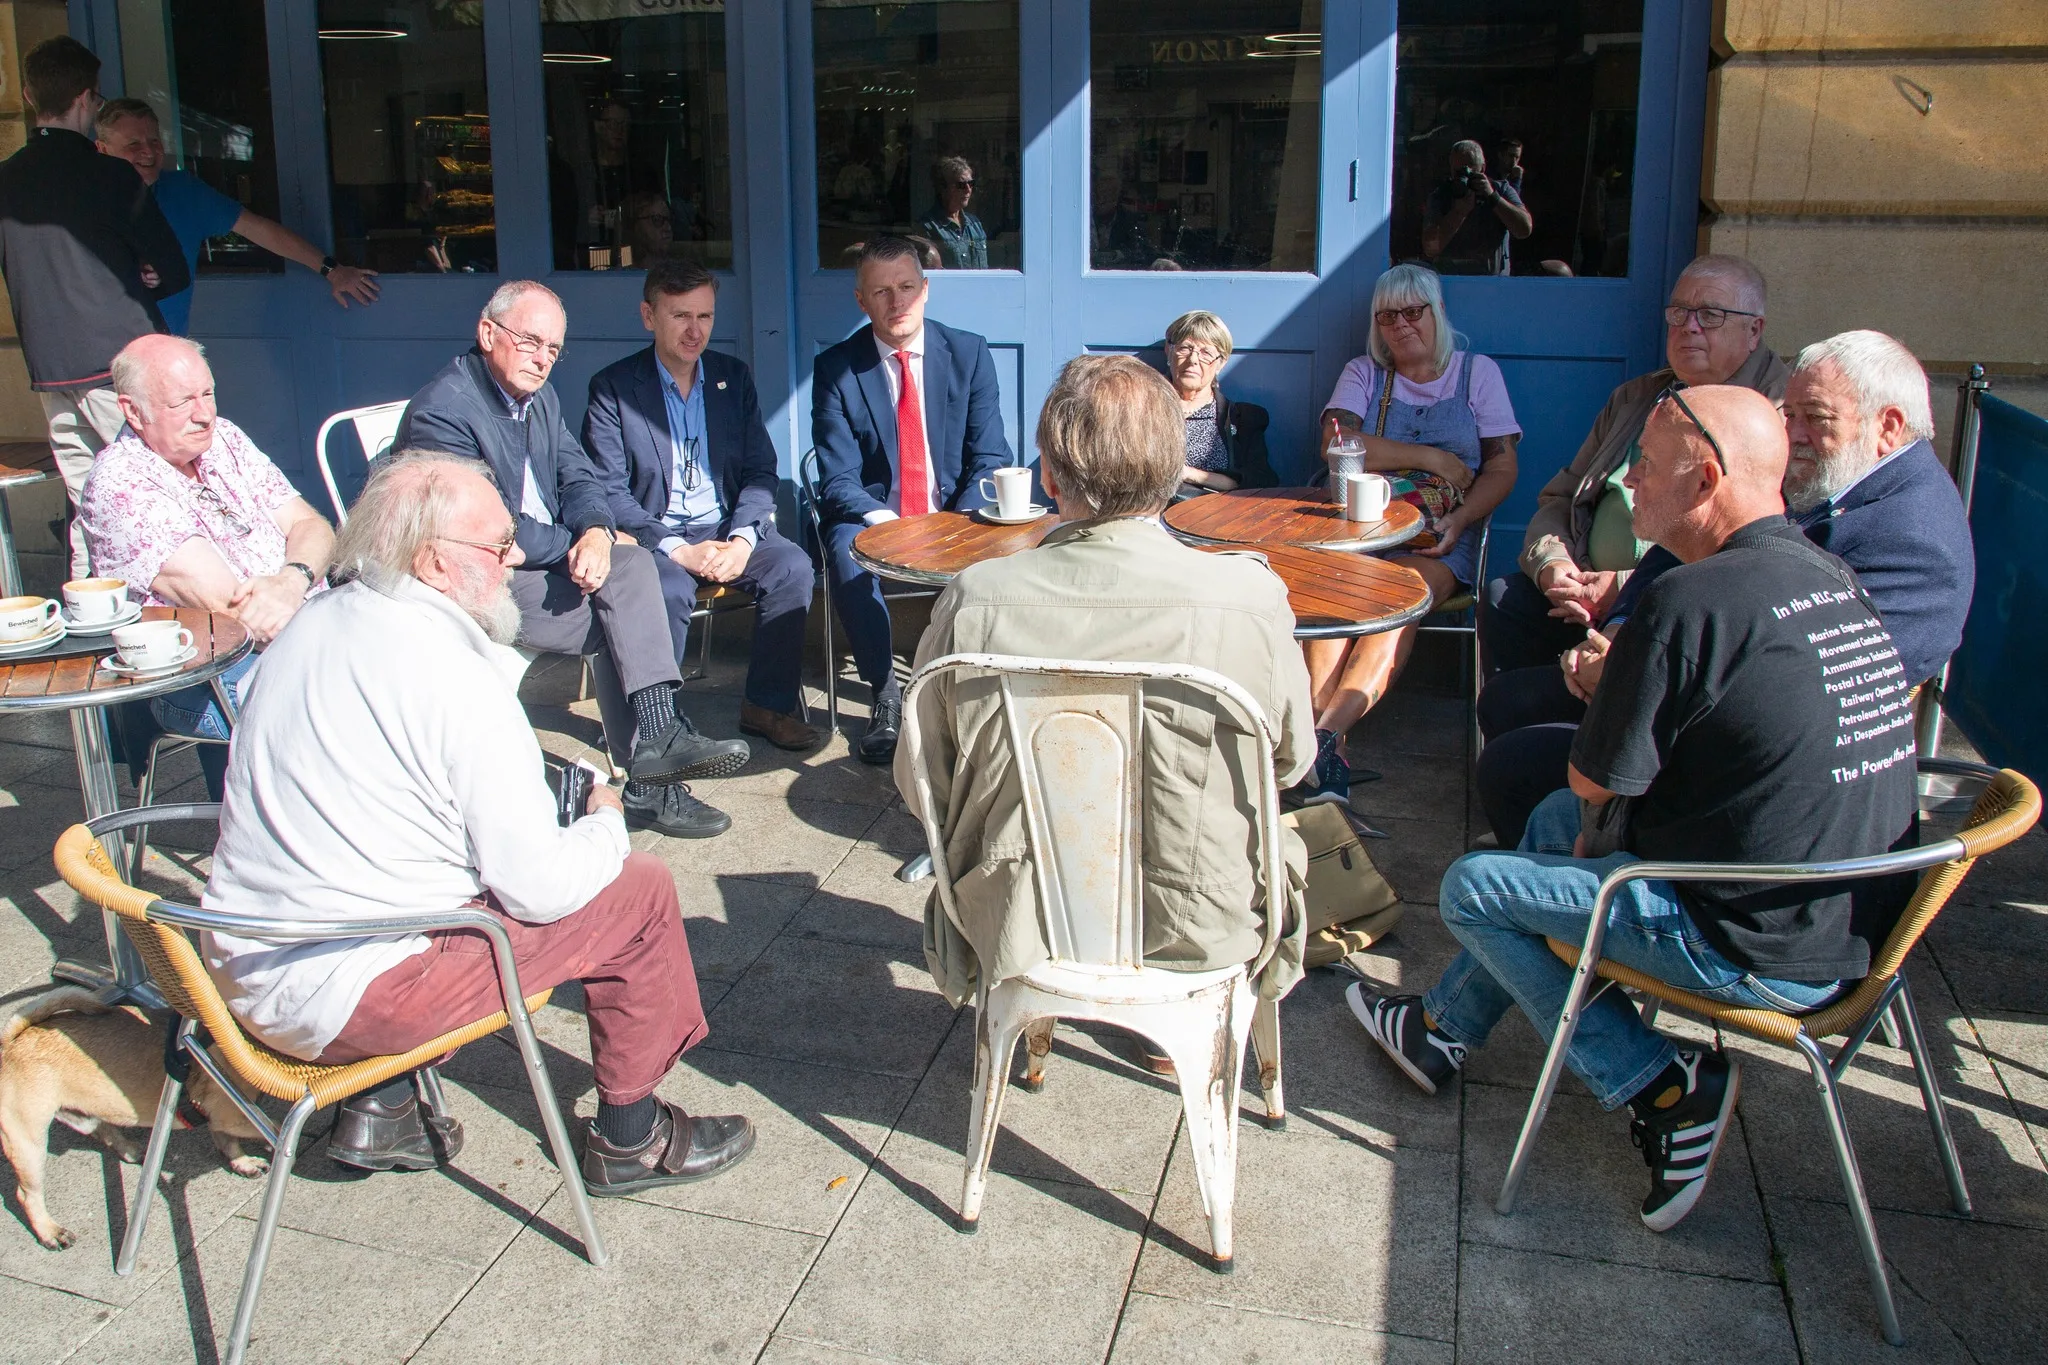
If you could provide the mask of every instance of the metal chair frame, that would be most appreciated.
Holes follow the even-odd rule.
[[[563,1177],[588,1261],[599,1268],[609,1261],[532,1022],[509,937],[496,916],[474,906],[428,915],[398,915],[368,920],[296,920],[226,914],[152,897],[139,917],[186,933],[205,931],[297,942],[465,928],[481,932],[490,942],[504,1000],[504,1012],[521,1055],[556,1165]],[[214,1054],[218,1043],[199,1034],[199,1020],[187,1014],[177,1024],[176,1046],[207,1073],[273,1147],[272,1163],[223,1361],[237,1365],[243,1360],[299,1139],[308,1120],[325,1102],[309,1084],[281,1121],[273,1121],[239,1084],[229,1064]],[[178,1078],[168,1074],[159,1100],[127,1228],[116,1263],[116,1274],[130,1275],[140,1247],[183,1088]],[[84,825],[95,841],[109,833],[157,821],[218,819],[220,805],[207,803],[136,809],[93,820]],[[440,1103],[439,1077],[421,1074],[430,1105]],[[331,1069],[373,1068],[402,1060],[389,1057]],[[427,1045],[431,1048],[464,1032],[456,1029]],[[131,900],[149,894],[122,886]],[[134,906],[112,907],[133,916]],[[89,896],[95,889],[76,887]]]
[[[1478,601],[1487,581],[1486,572],[1491,526],[1490,515],[1481,529],[1471,589],[1434,606],[1417,629],[1418,633],[1449,633],[1467,637],[1469,656],[1468,678],[1470,686],[1469,750],[1472,762],[1476,762],[1484,741],[1477,715],[1478,696],[1484,684],[1477,635]],[[1429,624],[1437,618],[1469,612],[1469,620],[1459,623]]]
[[[328,439],[332,431],[344,421],[356,422],[356,433],[367,466],[386,453],[395,441],[398,420],[410,400],[397,400],[389,402],[335,412],[323,422],[316,435],[315,448],[316,461],[328,492],[338,526],[346,523],[347,511],[328,453]],[[370,449],[371,442],[364,439],[361,418],[380,418],[392,414],[392,433],[378,449]]]
[[[1961,834],[1916,848],[1856,859],[1800,864],[1687,863],[1639,861],[1616,868],[1602,880],[1583,942],[1577,949],[1553,939],[1551,949],[1575,964],[1566,999],[1495,1207],[1503,1216],[1511,1214],[1585,1007],[1598,992],[1618,983],[1750,1034],[1793,1047],[1809,1065],[1887,1342],[1900,1346],[1904,1341],[1840,1094],[1839,1082],[1871,1034],[1894,1017],[1912,1060],[1954,1209],[1965,1216],[1973,1210],[1902,961],[1965,875],[1972,860],[2024,834],[2039,814],[2040,796],[2033,784],[2017,774],[1956,760],[1922,759],[1919,771],[2010,782],[2017,790],[2016,806],[1984,816],[1986,825],[2004,821],[1996,830],[1978,830],[1976,812]],[[1853,996],[1870,989],[1871,978],[1835,1002],[1801,1016],[1727,1006],[1600,959],[1613,899],[1629,883],[1647,880],[1682,882],[1833,882],[1861,879],[1932,868],[1914,899],[1936,894],[1940,899],[1909,929],[1912,906],[1885,946],[1886,955],[1897,949],[1898,966],[1859,1007]],[[1847,1039],[1830,1059],[1819,1039],[1839,1033]],[[1948,886],[1929,888],[1931,878],[1947,877]],[[1824,1021],[1809,1032],[1808,1020]]]

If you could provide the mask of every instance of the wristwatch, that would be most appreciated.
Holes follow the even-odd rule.
[[[317,575],[307,564],[294,561],[286,563],[285,568],[298,570],[306,579],[308,592],[313,588],[317,581]]]
[[[326,278],[339,266],[339,262],[332,255],[323,257],[319,271],[322,278]]]

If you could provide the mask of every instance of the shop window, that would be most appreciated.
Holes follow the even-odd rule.
[[[335,253],[340,260],[388,273],[495,272],[497,249],[483,30],[487,5],[427,0],[319,0],[318,19],[327,122]]]
[[[554,265],[562,271],[644,267],[655,257],[680,257],[714,268],[730,268],[733,261],[724,5],[622,4],[615,0],[544,0],[542,40],[548,122],[548,160]]]
[[[1017,0],[941,0],[937,3],[876,4],[813,0],[818,230],[818,265],[826,269],[848,267],[862,242],[879,233],[917,238],[929,269],[1020,268],[1021,258],[1019,99],[1019,17]]]
[[[263,0],[123,0],[119,7],[122,83],[128,97],[145,101],[154,113],[155,132],[162,142],[161,169],[189,174],[259,215],[275,220],[280,214]],[[280,272],[284,262],[232,232],[208,238],[199,248],[197,267],[201,274]],[[135,114],[145,127],[151,120]]]
[[[1644,0],[1545,0],[1402,0],[1397,55],[1392,254],[1396,260],[1420,260],[1447,274],[1618,276],[1627,275]]]
[[[1321,0],[1093,0],[1092,14],[1091,121],[1091,262],[1097,270],[1314,271],[1316,262],[1322,65]]]

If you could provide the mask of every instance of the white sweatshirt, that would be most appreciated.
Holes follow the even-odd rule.
[[[452,600],[411,578],[354,582],[306,603],[267,651],[245,694],[231,749],[219,841],[202,905],[221,912],[298,919],[361,919],[453,909],[490,891],[515,919],[542,924],[570,915],[615,879],[630,848],[622,816],[608,809],[559,827],[538,744],[516,695],[517,655],[492,643]],[[280,1052],[311,1061],[338,1035],[374,978],[428,946],[423,934],[293,944],[212,933],[202,950],[231,1009],[257,1037]]]

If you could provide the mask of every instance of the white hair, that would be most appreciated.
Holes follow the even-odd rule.
[[[1485,160],[1485,150],[1477,140],[1465,139],[1454,142],[1449,150],[1454,156],[1462,151],[1477,158],[1483,166]]]
[[[1923,368],[1907,347],[1887,334],[1872,330],[1851,330],[1809,345],[1799,352],[1790,370],[1795,375],[1829,362],[1836,366],[1856,398],[1859,421],[1870,424],[1885,407],[1898,407],[1903,413],[1908,437],[1914,440],[1931,439],[1934,433],[1929,383]]]
[[[544,295],[566,314],[566,310],[557,294],[539,281],[521,279],[506,282],[495,289],[483,309],[482,318],[495,322],[503,318],[527,296],[536,293]]]
[[[1370,307],[1372,316],[1382,310],[1424,304],[1432,309],[1436,326],[1436,343],[1433,361],[1439,374],[1447,368],[1454,353],[1466,339],[1454,331],[1445,310],[1440,278],[1434,270],[1418,264],[1404,263],[1392,267],[1380,276],[1375,286]],[[1393,370],[1392,355],[1374,321],[1369,334],[1368,355],[1382,370]]]
[[[1766,281],[1762,271],[1752,262],[1743,257],[1724,253],[1709,253],[1697,257],[1684,268],[1674,286],[1674,296],[1678,284],[1690,278],[1703,278],[1717,279],[1733,285],[1745,310],[1763,317],[1767,309]]]
[[[145,408],[150,404],[147,389],[155,368],[136,352],[132,342],[114,357],[110,367],[110,383],[119,396],[126,397]],[[153,350],[163,345],[183,348],[193,358],[203,361],[205,349],[200,343],[181,337],[153,334],[149,337],[155,344],[144,350]]]

